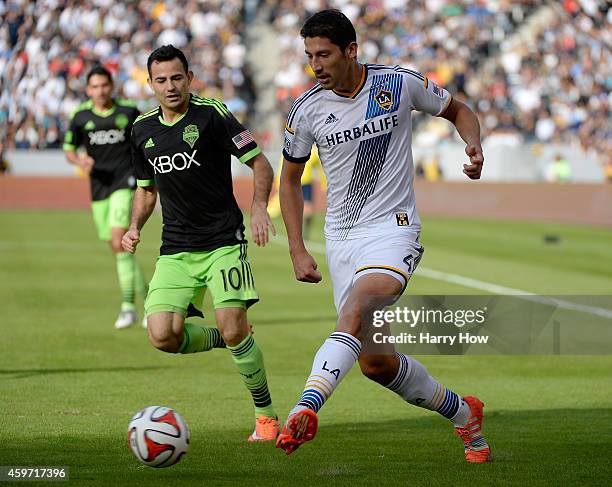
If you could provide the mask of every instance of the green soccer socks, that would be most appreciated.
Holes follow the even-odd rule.
[[[254,402],[256,415],[271,416],[275,417],[276,415],[268,388],[263,356],[261,351],[251,335],[250,335],[237,345],[227,347],[231,352],[235,363],[242,377],[247,388],[251,394]]]

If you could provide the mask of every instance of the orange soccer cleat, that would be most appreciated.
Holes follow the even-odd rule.
[[[249,442],[258,442],[271,441],[276,439],[279,433],[279,422],[277,418],[278,417],[261,415],[257,417],[256,422],[255,429],[248,439]]]
[[[313,439],[317,433],[318,423],[318,419],[316,414],[313,410],[305,408],[289,416],[278,437],[276,443],[276,447],[281,449],[288,455],[297,449],[302,444]]]
[[[478,398],[471,396],[467,396],[463,398],[470,408],[471,414],[469,420],[464,428],[455,428],[456,434],[461,437],[464,442],[465,456],[467,462],[474,463],[482,463],[490,460],[490,448],[482,434],[483,409],[484,405]]]

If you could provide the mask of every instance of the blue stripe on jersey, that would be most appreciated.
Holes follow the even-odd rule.
[[[386,158],[392,132],[384,134],[360,142],[356,159],[347,194],[342,204],[338,226],[340,240],[345,240],[350,230],[358,219],[367,200],[373,193]]]
[[[422,81],[426,80],[422,73],[398,66],[372,65],[368,65],[368,69],[375,71],[380,70],[391,70],[402,73],[409,74],[417,78]]]
[[[365,119],[368,120],[375,117],[388,114],[397,111],[400,104],[402,84],[402,74],[387,73],[373,76],[369,96]],[[381,106],[381,97],[388,101],[390,105],[386,107]]]
[[[295,102],[288,115],[287,120],[287,126],[293,129],[292,124],[298,109],[306,100],[323,89],[320,85],[317,84],[312,88],[299,97]]]
[[[402,68],[399,66],[395,66],[393,69],[398,72],[409,74],[410,74],[419,79],[424,82],[425,76],[420,73],[419,72],[404,68]]]

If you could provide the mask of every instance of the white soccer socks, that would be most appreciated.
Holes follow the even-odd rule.
[[[333,332],[325,341],[318,351],[314,359],[312,369],[299,402],[290,412],[289,416],[305,408],[311,409],[316,412],[320,409],[352,367],[357,360],[361,351],[361,344],[359,340],[348,333],[340,332]]]
[[[350,334],[342,332],[334,332],[321,346],[314,359],[311,373],[306,382],[301,398],[295,407],[288,413],[291,415],[305,408],[318,412],[325,402],[330,396],[358,359],[361,349],[361,342]],[[455,427],[464,427],[468,420],[470,415],[469,405],[457,394],[446,388],[431,377],[424,366],[417,361],[403,354],[397,353],[400,363],[397,375],[386,387],[396,393],[408,402],[417,406],[437,412],[451,421]]]
[[[400,363],[397,375],[386,387],[399,395],[406,401],[414,405],[437,412],[454,423],[454,427],[464,427],[469,419],[470,413],[469,405],[457,394],[446,388],[431,377],[424,366],[419,362],[401,353],[397,353]]]

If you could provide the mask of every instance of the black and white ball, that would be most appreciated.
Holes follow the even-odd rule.
[[[189,429],[183,418],[171,408],[159,406],[149,406],[135,414],[128,425],[128,441],[131,451],[140,462],[145,465],[158,468],[167,467],[176,464],[188,450],[190,438]]]

